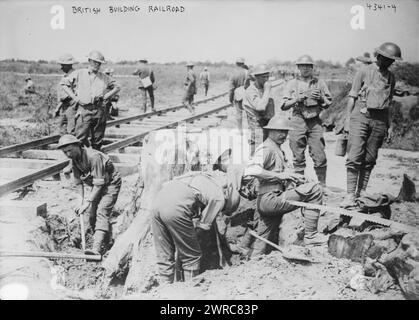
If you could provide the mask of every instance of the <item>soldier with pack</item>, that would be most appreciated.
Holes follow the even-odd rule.
[[[58,86],[57,91],[57,96],[58,104],[53,114],[57,117],[61,114],[60,123],[60,134],[75,134],[75,126],[76,120],[77,104],[67,93],[62,86],[69,74],[70,74],[74,71],[73,66],[77,62],[71,54],[64,54],[59,58],[57,62],[61,65],[61,69],[64,73],[64,74]]]
[[[348,145],[348,154],[346,163],[347,173],[347,195],[344,201],[341,205],[345,207],[355,206],[355,199],[362,195],[366,190],[372,170],[375,166],[379,148],[381,147],[386,137],[391,140],[393,133],[393,128],[391,108],[395,85],[395,76],[388,68],[397,60],[402,60],[400,47],[392,42],[385,42],[375,50],[376,62],[362,67],[356,74],[353,80],[352,87],[349,93],[349,98],[347,108],[347,116],[345,122],[345,131],[349,132]]]
[[[310,155],[314,163],[314,167],[318,180],[324,189],[326,185],[327,161],[325,151],[325,141],[323,135],[323,131],[322,122],[319,116],[322,110],[328,108],[332,102],[332,98],[329,90],[325,82],[313,75],[314,63],[313,59],[307,55],[303,55],[295,62],[300,72],[300,76],[289,81],[284,90],[283,99],[281,106],[281,110],[288,110],[292,107],[292,114],[291,121],[294,128],[289,135],[290,147],[293,153],[294,169],[296,173],[303,175],[306,167],[305,151],[308,145]]]
[[[250,73],[252,79],[244,92],[243,103],[243,108],[246,113],[250,134],[250,146],[251,154],[253,154],[256,145],[261,143],[267,138],[267,132],[263,132],[263,128],[274,115],[274,102],[271,96],[271,92],[272,84],[269,80],[270,71],[265,64],[260,64],[254,68]]]
[[[120,91],[120,88],[114,79],[106,75],[100,71],[100,66],[106,62],[104,57],[99,51],[91,51],[88,56],[89,68],[78,69],[71,73],[63,82],[62,87],[66,92],[78,105],[78,110],[76,116],[76,124],[75,133],[77,137],[86,146],[91,146],[95,149],[100,150],[105,133],[107,117],[107,110],[106,106],[111,98]]]
[[[205,96],[207,96],[208,91],[209,87],[210,79],[210,75],[207,67],[204,67],[204,68],[203,72],[201,72],[199,77],[201,85],[205,86],[204,87]]]
[[[196,81],[197,78],[193,70],[194,65],[192,62],[188,62],[186,66],[187,68],[187,73],[184,82],[185,93],[183,98],[183,102],[184,106],[188,108],[189,111],[193,114],[195,114],[195,109],[193,105],[194,97],[194,96],[197,92]]]
[[[138,75],[140,79],[139,84],[139,89],[141,93],[143,107],[144,114],[147,110],[147,93],[149,95],[151,111],[155,111],[154,100],[155,79],[154,72],[148,64],[147,58],[139,60],[140,64],[139,68],[134,72],[134,75]]]
[[[237,125],[240,132],[242,132],[243,126],[243,106],[242,104],[244,95],[246,80],[248,77],[248,68],[246,68],[245,61],[242,57],[236,59],[236,67],[233,72],[229,80],[229,101],[233,104],[235,108]]]

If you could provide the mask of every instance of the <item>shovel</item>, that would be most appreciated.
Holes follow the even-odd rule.
[[[86,250],[85,230],[84,221],[84,213],[85,211],[79,213],[79,219],[81,231],[81,235],[82,247],[83,252],[87,251]]]
[[[266,243],[279,251],[285,259],[290,260],[298,260],[304,262],[310,262],[310,263],[314,262],[313,260],[302,253],[293,251],[291,248],[283,248],[264,238],[258,235],[253,231],[249,231],[250,234],[254,237]]]

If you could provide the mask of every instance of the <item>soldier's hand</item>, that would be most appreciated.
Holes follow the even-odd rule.
[[[87,202],[82,203],[75,211],[77,215],[83,214],[84,212],[88,210],[91,204],[91,202],[89,201],[85,201]]]
[[[314,99],[315,100],[319,100],[321,97],[320,90],[318,89],[314,89],[311,93],[310,98]]]
[[[54,117],[58,117],[60,114],[60,110],[56,110],[54,113]]]
[[[264,84],[264,91],[267,90],[271,90],[272,86],[272,82],[270,81],[266,81]]]

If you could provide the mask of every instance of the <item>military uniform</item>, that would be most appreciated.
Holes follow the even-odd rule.
[[[59,83],[57,90],[57,99],[60,105],[59,108],[61,116],[60,119],[60,134],[75,134],[76,115],[77,109],[77,103],[63,90],[62,86],[65,85],[66,79],[75,69],[71,69],[64,75]]]
[[[285,200],[293,200],[322,204],[322,190],[318,183],[308,183],[292,188],[284,182],[259,179],[257,205],[257,209],[259,213],[259,220],[257,228],[257,234],[277,244],[278,240],[278,229],[283,215],[299,208],[285,202]],[[268,137],[262,144],[258,146],[252,159],[249,161],[248,166],[259,166],[266,170],[280,173],[287,169],[288,165],[284,153],[278,145]],[[306,210],[304,214],[304,219],[306,226],[306,235],[311,236],[317,233],[317,223],[320,213],[316,210]],[[254,244],[254,249],[253,254],[257,254],[266,253],[267,248],[267,244],[257,239]]]
[[[263,94],[263,89],[257,88],[254,81],[250,81],[249,86],[245,90],[243,101],[243,109],[245,110],[247,118],[249,130],[250,130],[250,137],[249,142],[251,146],[252,155],[255,149],[255,146],[261,143],[265,140],[267,136],[267,132],[262,129],[269,121],[269,120],[273,115],[274,105],[274,101],[270,97],[266,111],[257,111],[256,108]],[[271,114],[267,111],[270,110]]]
[[[204,87],[205,96],[207,96],[208,90],[209,89],[210,75],[208,71],[204,70],[200,75],[200,77],[199,78],[201,83]]]
[[[78,139],[82,141],[85,146],[90,146],[89,139],[89,135],[91,138],[91,146],[96,149],[100,149],[102,145],[106,127],[107,113],[106,107],[103,100],[97,100],[97,97],[102,96],[107,92],[118,86],[113,78],[111,78],[99,71],[95,74],[89,68],[75,70],[70,74],[63,81],[62,85],[68,87],[73,90],[80,100],[80,104],[76,116],[76,122],[75,133]]]
[[[194,226],[193,219],[199,219],[199,227],[205,230],[209,230],[216,216],[222,211],[228,196],[226,192],[228,184],[226,175],[216,172],[192,172],[165,183],[154,199],[152,210],[153,215],[152,224],[153,236],[158,259],[159,272],[163,281],[172,283],[175,271],[175,250],[177,250],[183,271],[195,274],[199,272],[202,253]]]
[[[90,214],[89,218],[90,224],[93,230],[100,230],[106,232],[110,232],[110,226],[109,219],[111,216],[113,208],[117,200],[121,185],[121,179],[120,175],[115,169],[113,164],[108,155],[96,150],[89,148],[82,148],[82,154],[80,159],[73,159],[72,164],[75,184],[79,184],[83,183],[92,186],[102,186],[101,194],[92,203],[90,209]]]
[[[153,111],[155,110],[154,105],[154,89],[153,85],[155,81],[154,73],[148,65],[145,64],[135,71],[135,74],[139,74],[138,75],[140,79],[139,83],[139,87],[138,87],[141,93],[143,106],[143,112],[145,113],[147,109],[147,93],[148,93],[150,100],[151,110]],[[152,84],[147,87],[143,87],[145,86],[141,80],[146,78],[148,77],[149,78]]]
[[[192,104],[194,100],[194,96],[197,92],[196,81],[196,76],[193,70],[188,70],[184,82],[185,89],[185,93],[183,99],[183,104],[187,107],[189,111],[194,112],[194,108]]]
[[[360,69],[355,76],[349,96],[357,99],[353,110],[350,116],[348,146],[348,154],[346,164],[347,170],[353,172],[359,177],[352,183],[348,181],[348,193],[355,194],[358,180],[358,196],[361,189],[365,190],[367,185],[370,174],[376,163],[379,149],[382,145],[386,136],[389,125],[389,108],[393,98],[395,83],[395,78],[393,73],[388,70],[381,72],[375,63],[366,66]]]
[[[229,101],[235,106],[237,124],[240,131],[242,130],[243,124],[242,125],[243,118],[242,120],[243,107],[242,103],[243,99],[243,94],[240,94],[240,89],[243,93],[245,89],[244,87],[248,75],[248,71],[243,67],[237,66],[234,71],[229,81]]]
[[[281,107],[289,100],[296,98],[298,95],[309,94],[312,89],[320,89],[320,94],[323,99],[322,102],[308,98],[306,100],[296,104],[293,108],[291,120],[295,130],[289,132],[290,147],[293,153],[294,168],[296,172],[303,174],[306,166],[305,154],[305,150],[308,144],[310,156],[312,157],[314,164],[314,168],[320,182],[325,186],[327,162],[325,151],[325,143],[323,135],[323,129],[321,120],[318,116],[322,110],[328,108],[332,102],[332,98],[329,90],[326,84],[323,80],[313,77],[306,81],[302,78],[289,81],[284,90],[283,100]]]

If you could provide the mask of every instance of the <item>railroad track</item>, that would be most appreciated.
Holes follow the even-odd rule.
[[[123,176],[135,173],[138,169],[138,165],[141,142],[144,137],[152,131],[177,127],[180,123],[185,123],[201,129],[217,126],[226,116],[225,112],[227,108],[233,106],[229,103],[220,103],[219,99],[225,97],[229,92],[223,93],[195,102],[196,115],[191,115],[183,105],[179,105],[151,112],[126,117],[107,122],[105,137],[105,144],[101,150],[109,154],[117,169]],[[68,165],[69,161],[62,152],[56,149],[56,144],[59,139],[60,135],[54,135],[20,144],[0,148],[0,197],[32,184],[37,180],[52,177],[59,180],[59,173]],[[283,80],[273,82],[275,86],[281,85]]]

